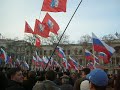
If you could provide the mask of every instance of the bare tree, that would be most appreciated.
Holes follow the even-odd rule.
[[[87,45],[87,44],[91,42],[91,36],[90,36],[86,34],[86,35],[81,36],[79,41],[78,42],[78,43]]]
[[[32,35],[26,35],[24,39],[25,39],[25,41],[29,42],[33,45],[35,41],[35,37],[37,36],[38,37],[40,38],[42,45],[45,45],[43,44],[48,45],[52,45],[54,43],[58,43],[60,39],[60,43],[58,44],[69,44],[69,36],[66,34],[63,35],[61,41],[60,38],[62,34],[60,31],[58,35],[56,35],[52,33],[51,32],[50,37],[46,38],[43,38],[37,35],[35,36],[35,35],[30,36]]]
[[[25,35],[24,40],[28,42],[32,45],[34,45],[35,41],[35,35]]]
[[[110,34],[103,36],[102,39],[103,40],[109,44],[112,44],[110,43],[116,39],[115,36],[116,35]]]

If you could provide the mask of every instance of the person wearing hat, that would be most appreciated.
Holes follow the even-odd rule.
[[[69,81],[70,77],[68,75],[64,75],[61,77],[62,83],[61,87],[60,85],[61,90],[73,90],[73,87],[70,83],[69,85]]]
[[[81,77],[76,80],[74,84],[73,90],[80,90],[80,86],[81,82],[84,82],[82,81],[86,80],[86,75],[90,73],[90,68],[83,68],[81,72]]]
[[[95,68],[97,69],[92,70],[86,77],[90,82],[90,90],[106,90],[107,84],[108,86],[108,78],[106,72],[105,72],[101,69]]]

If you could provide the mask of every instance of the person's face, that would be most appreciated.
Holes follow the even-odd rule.
[[[12,75],[12,80],[16,81],[17,82],[21,82],[22,84],[23,80],[23,76],[22,71],[20,71],[16,72],[16,73],[13,77]]]
[[[84,77],[86,76],[85,72],[83,70],[81,76]]]

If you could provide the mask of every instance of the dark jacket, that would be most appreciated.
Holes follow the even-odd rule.
[[[35,85],[36,81],[33,77],[33,79],[31,78],[27,80],[24,80],[23,83],[23,87],[27,90],[32,90],[33,86]]]
[[[8,82],[8,85],[6,89],[7,90],[25,90],[22,85],[21,83],[11,80]]]
[[[38,85],[38,82],[33,88],[33,90],[61,90],[54,82],[49,80],[46,80],[41,83],[41,81]]]
[[[69,84],[64,84],[60,86],[61,90],[73,90],[73,86]]]

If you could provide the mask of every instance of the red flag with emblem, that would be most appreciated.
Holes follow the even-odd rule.
[[[25,22],[25,31],[23,32],[28,33],[32,33],[33,35],[33,30],[32,29],[26,21]]]
[[[36,34],[40,35],[40,36],[45,38],[49,37],[49,33],[50,31],[47,26],[48,25],[41,23],[37,18],[36,20],[34,30],[34,34]]]
[[[67,0],[44,0],[43,5],[41,11],[45,11],[54,12],[66,12],[66,6]]]
[[[42,23],[44,24],[45,23],[47,25],[51,32],[55,33],[53,34],[58,34],[59,26],[53,18],[47,13],[45,16],[45,18],[44,18]]]

